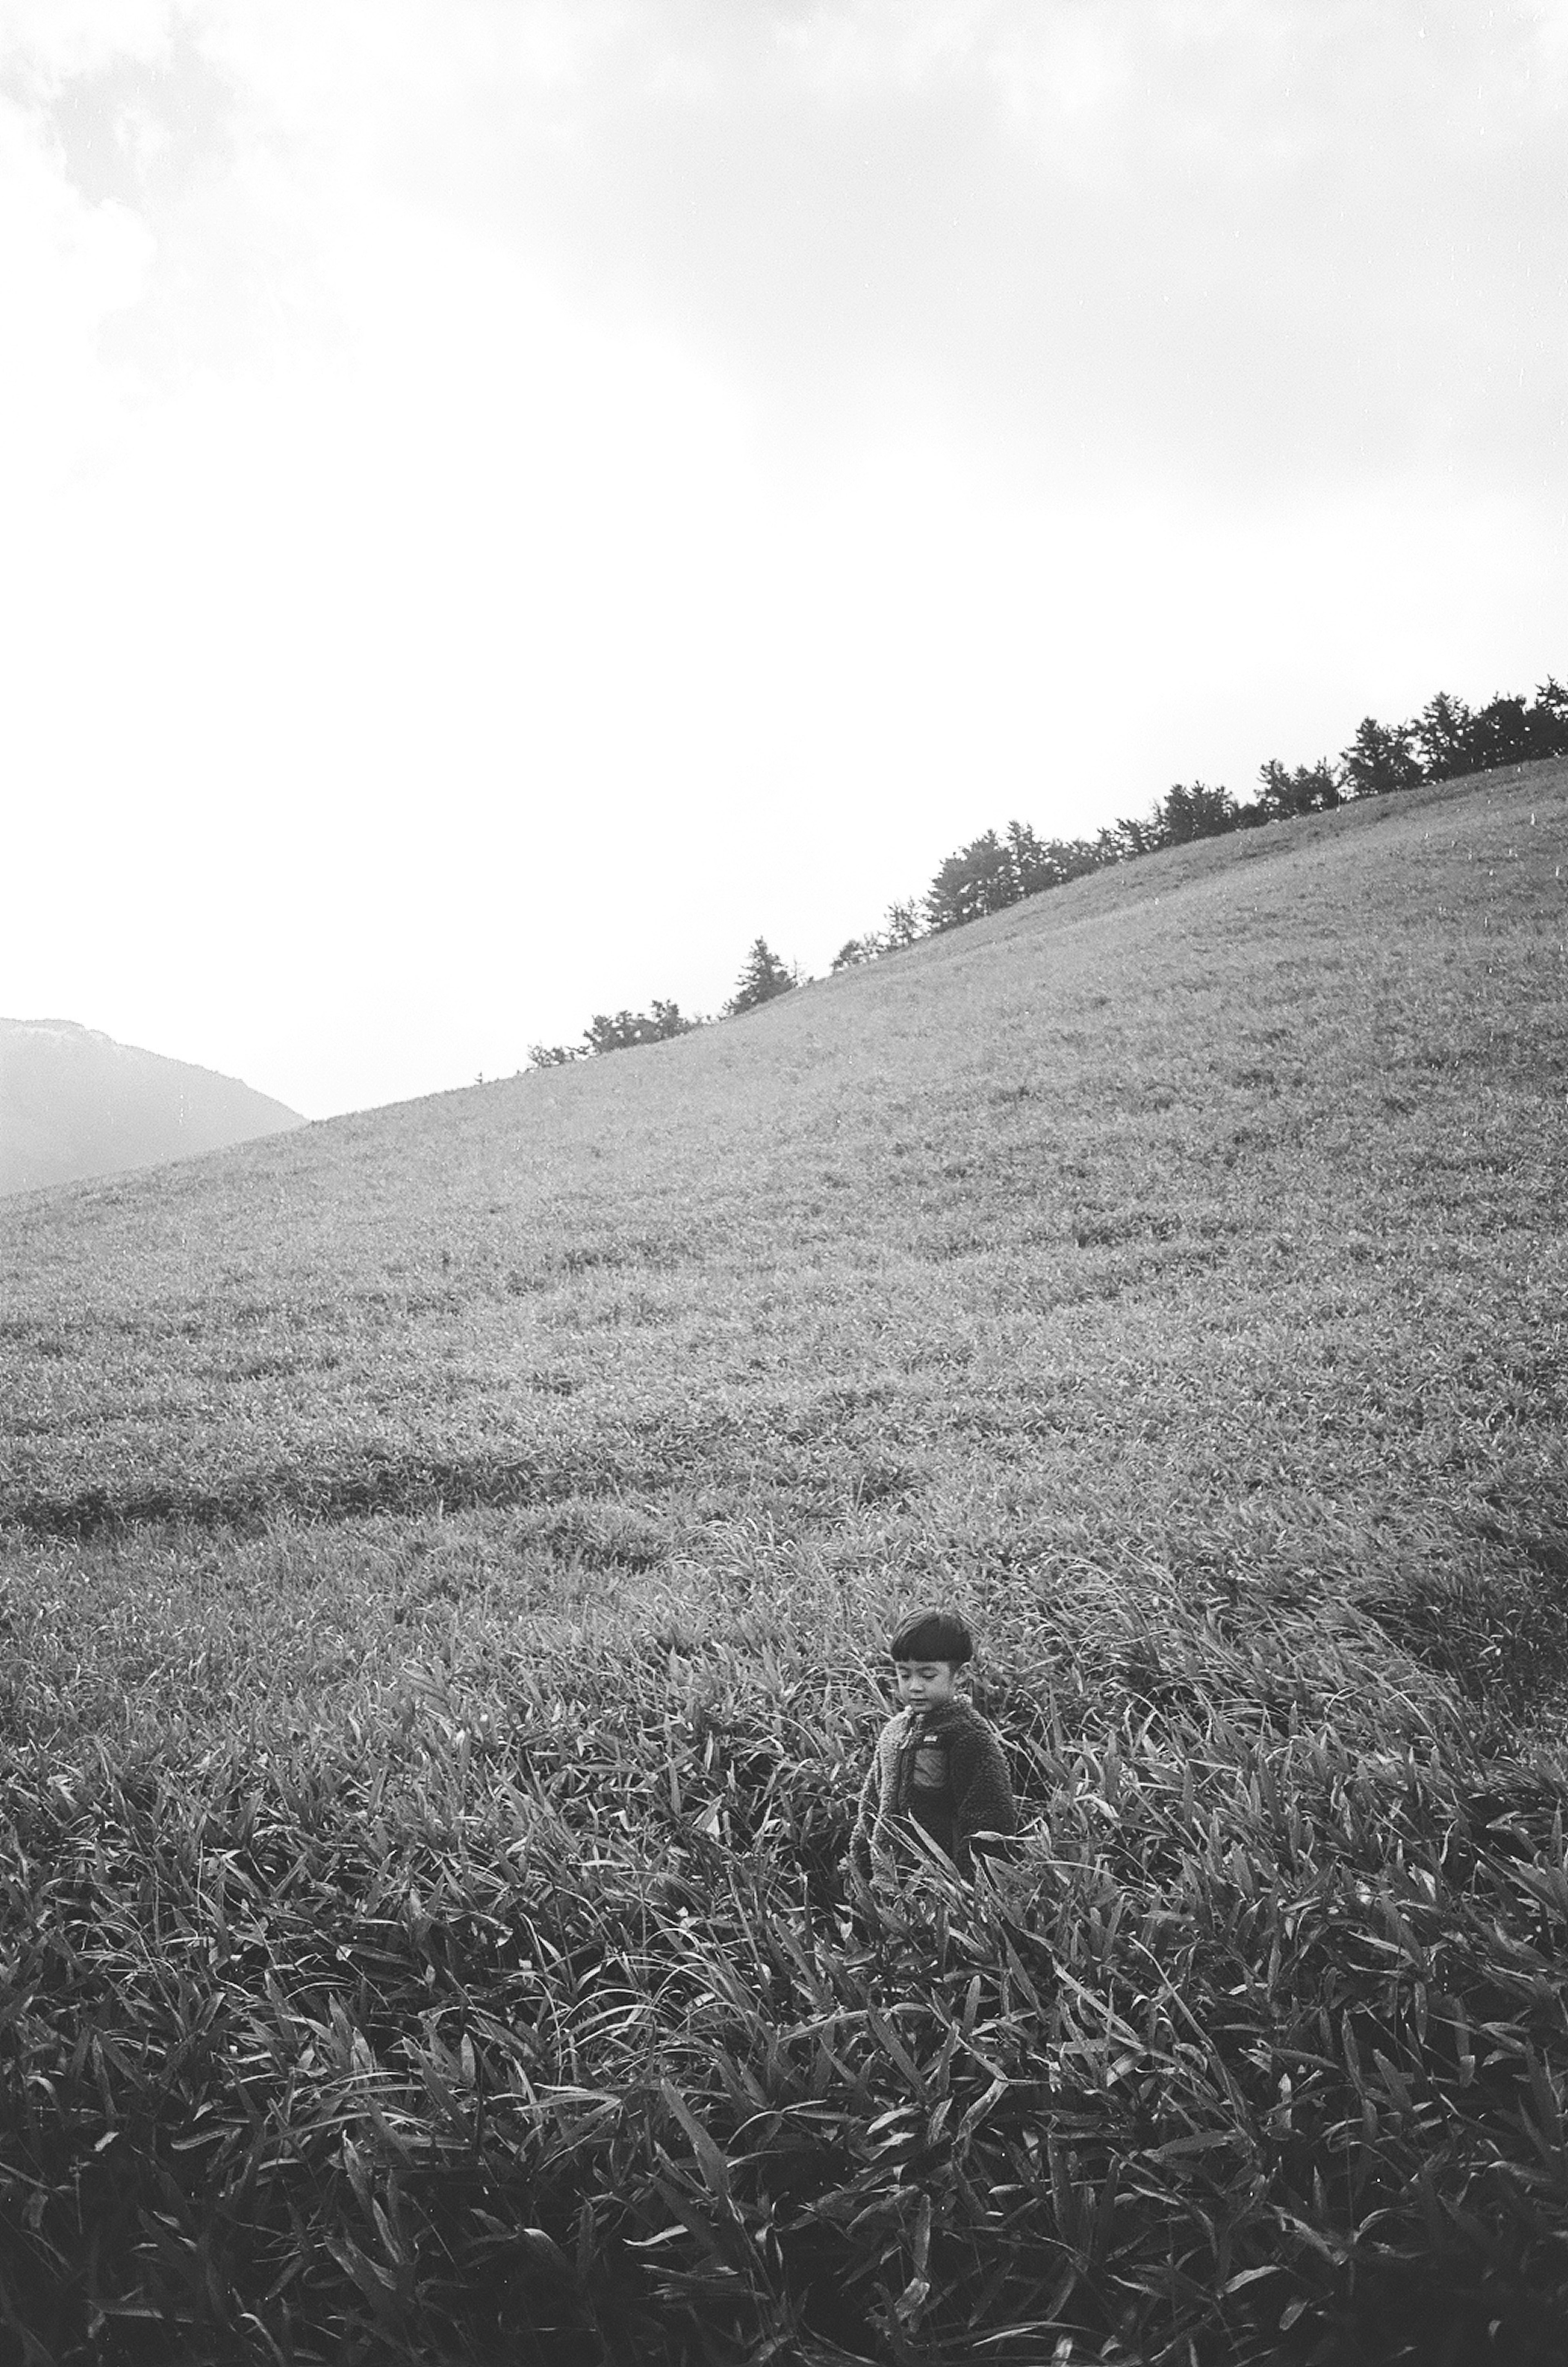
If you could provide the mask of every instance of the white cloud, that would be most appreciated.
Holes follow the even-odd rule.
[[[40,82],[93,71],[119,59],[156,60],[166,51],[177,13],[175,0],[6,0],[0,14],[0,71]]]
[[[136,302],[148,283],[152,244],[144,225],[120,205],[88,203],[62,176],[32,111],[12,96],[0,93],[0,209],[9,231],[0,246],[0,309],[10,353],[26,363],[6,371],[0,483],[11,503],[39,483],[52,481],[111,430],[125,390],[99,356],[99,338],[107,319]]]

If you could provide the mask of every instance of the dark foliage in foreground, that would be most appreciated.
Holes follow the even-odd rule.
[[[1568,2357],[1568,1967],[1562,1784],[1510,1763],[1472,1764],[1437,1688],[1377,1704],[1388,1747],[1369,1749],[1355,1706],[1375,1668],[1375,1639],[1348,1626],[1337,1665],[1343,1715],[1293,1665],[1288,1637],[1244,1646],[1192,1614],[1141,1637],[1112,1689],[1099,1670],[1065,1670],[1050,1713],[1023,1686],[994,1688],[1033,1825],[1018,1855],[971,1896],[933,1874],[897,1908],[842,1897],[843,1760],[863,1738],[803,1682],[671,1661],[596,1672],[592,1703],[536,1691],[505,1733],[431,1682],[378,1732],[175,1764],[11,1765],[1,1862],[9,1937],[0,1990],[0,2335],[17,2361],[479,2360],[555,2362],[1136,2360],[1543,2362]]]

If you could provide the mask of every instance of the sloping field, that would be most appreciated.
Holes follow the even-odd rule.
[[[1564,1119],[1568,1119],[1568,765],[1430,789],[1141,860],[674,1043],[312,1127],[150,1175],[11,1202],[0,1213],[10,1954],[0,1984],[0,2315],[23,2358],[680,2360],[1561,2359],[1568,2314],[1568,1888],[1558,1741],[1568,1690]],[[1031,1834],[993,1886],[850,1917],[840,1866],[853,1780],[879,1715],[873,1665],[894,1608],[938,1595],[966,1606],[987,1640],[976,1693],[1011,1744]]]

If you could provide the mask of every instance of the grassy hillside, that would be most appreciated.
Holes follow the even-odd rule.
[[[1562,1143],[1568,1072],[1568,765],[1412,794],[1145,859],[667,1045],[300,1130],[197,1163],[10,1204],[0,1216],[10,1906],[8,2238],[0,2309],[45,2358],[216,2357],[1016,2361],[1105,2358],[1561,2358],[1568,2310],[1562,1719],[1568,1646]],[[854,1775],[879,1716],[874,1664],[892,1609],[938,1594],[967,1606],[987,1637],[977,1696],[1009,1735],[1032,1835],[994,1886],[850,1920],[839,1866]]]
[[[298,1113],[231,1078],[128,1045],[69,1021],[0,1019],[0,1195],[40,1188],[194,1155],[300,1125]]]

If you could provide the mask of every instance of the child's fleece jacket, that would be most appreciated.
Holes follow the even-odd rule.
[[[1013,1834],[1017,1822],[1016,1806],[1004,1756],[995,1730],[965,1700],[954,1699],[929,1710],[911,1707],[890,1717],[878,1738],[873,1763],[861,1792],[852,1842],[852,1863],[868,1878],[875,1858],[888,1852],[897,1820],[913,1818],[964,1874],[971,1871],[973,1838],[979,1833]]]

